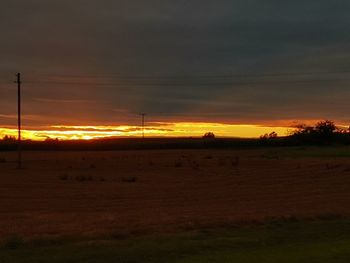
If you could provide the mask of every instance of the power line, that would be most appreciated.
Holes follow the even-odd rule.
[[[196,74],[190,75],[186,74],[182,75],[133,75],[109,74],[62,74],[32,74],[41,78],[49,77],[64,78],[93,78],[97,79],[102,78],[107,78],[111,79],[115,78],[119,80],[122,79],[178,79],[205,78],[203,79],[212,78],[223,78],[246,77],[268,77],[291,76],[316,75],[319,74],[324,75],[335,74],[339,74],[350,73],[350,70],[338,70],[334,71],[305,71],[283,72],[259,73],[251,73],[221,74],[203,73],[195,75]]]
[[[336,74],[345,74],[350,73],[350,71],[342,70],[344,71],[332,71],[324,72],[320,71],[316,72],[300,72],[278,73],[252,74],[213,75],[201,75],[165,76],[138,76],[98,75],[46,75],[46,79],[43,77],[36,79],[31,79],[27,80],[27,84],[77,85],[95,86],[114,86],[118,87],[135,86],[198,86],[223,85],[256,84],[267,84],[304,83],[319,81],[331,81],[350,80],[347,76],[326,78],[323,77]],[[302,77],[314,76],[319,75],[317,78],[313,78],[299,79]],[[293,79],[281,79],[281,77],[290,77]]]

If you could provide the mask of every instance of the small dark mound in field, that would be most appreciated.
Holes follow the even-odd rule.
[[[69,179],[68,175],[64,174],[62,175],[60,175],[59,178],[61,180],[68,180]]]
[[[178,168],[183,167],[183,163],[180,161],[176,161],[175,163],[175,167]]]
[[[137,178],[133,176],[125,176],[127,177],[122,177],[122,182],[129,183],[135,183],[137,180]]]
[[[16,236],[12,236],[14,237],[11,237],[6,240],[5,240],[4,244],[4,248],[8,249],[13,250],[20,248],[24,243],[24,240],[20,237]]]
[[[124,240],[129,238],[130,237],[130,233],[126,231],[116,231],[112,233],[111,236],[112,239],[120,240]]]
[[[222,166],[220,167],[225,166],[226,166],[226,160],[224,159],[219,159],[218,164],[218,166]]]
[[[75,180],[80,182],[91,181],[93,180],[93,177],[91,176],[77,176],[76,175]]]
[[[231,163],[233,167],[235,167],[239,166],[240,161],[239,157],[235,157],[232,161],[231,159]]]

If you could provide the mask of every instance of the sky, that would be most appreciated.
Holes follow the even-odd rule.
[[[16,72],[22,72],[24,125],[28,130],[51,129],[53,125],[78,126],[137,126],[140,122],[139,113],[147,113],[148,125],[164,127],[178,123],[200,123],[236,125],[251,125],[267,127],[288,127],[296,123],[313,122],[322,119],[330,119],[345,125],[349,122],[350,102],[350,21],[349,17],[350,2],[345,0],[284,0],[171,0],[0,0],[0,127],[11,128],[16,124],[16,88],[14,82]]]

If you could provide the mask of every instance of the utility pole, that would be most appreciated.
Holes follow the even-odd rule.
[[[21,169],[22,167],[22,148],[21,129],[21,74],[19,73],[16,74],[17,79],[16,79],[15,83],[17,83],[18,93],[17,97],[18,99],[18,139],[18,169]]]
[[[145,118],[146,114],[144,113],[139,114],[142,116],[142,137],[144,140],[145,136],[144,130],[145,126]]]

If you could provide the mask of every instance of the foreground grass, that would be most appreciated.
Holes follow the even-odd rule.
[[[217,262],[223,263],[228,262],[266,262],[270,263],[279,262],[292,263],[315,262],[319,263],[326,262],[350,262],[350,220],[341,219],[324,221],[304,222],[299,221],[291,222],[274,222],[264,226],[256,226],[210,230],[188,233],[159,236],[133,237],[123,240],[86,241],[75,243],[69,243],[52,245],[44,244],[39,245],[23,244],[16,249],[4,248],[0,249],[0,263],[33,263],[50,262],[55,263],[62,262],[66,263],[75,262],[92,262],[96,263],[119,262],[127,263],[140,262],[194,263]]]

